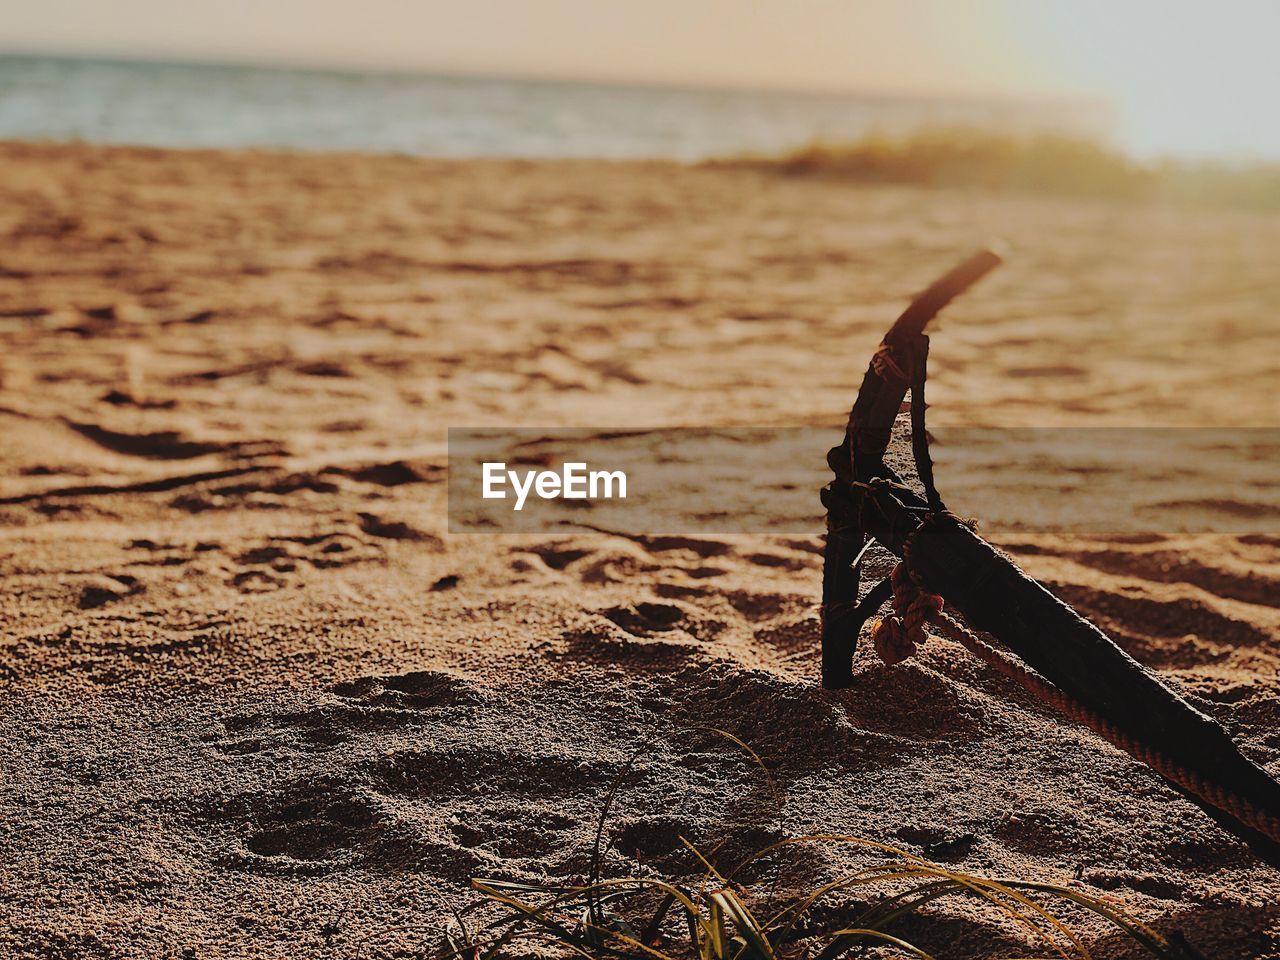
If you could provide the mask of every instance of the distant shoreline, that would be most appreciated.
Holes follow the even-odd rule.
[[[421,156],[632,157],[693,161],[747,152],[778,152],[818,140],[849,141],[873,134],[899,135],[924,128],[963,125],[1001,133],[1044,132],[1108,139],[1114,119],[1099,103],[1067,101],[743,89],[375,71],[42,56],[0,54],[0,138],[65,140],[161,147],[292,147],[302,149],[408,153]]]
[[[1033,97],[1008,94],[958,94],[940,92],[792,87],[779,87],[664,81],[649,79],[616,79],[568,75],[474,72],[459,69],[382,66],[335,65],[316,62],[281,63],[225,58],[176,59],[144,54],[100,54],[0,49],[0,61],[18,60],[129,66],[133,65],[237,71],[247,70],[288,74],[313,74],[318,76],[412,78],[444,81],[477,82],[669,92],[806,98],[911,103],[943,102],[959,105],[1007,104],[1022,107],[1056,106],[1108,110],[1110,106],[1101,98],[1046,95]]]

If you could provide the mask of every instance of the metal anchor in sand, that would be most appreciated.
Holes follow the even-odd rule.
[[[1226,731],[1130,656],[1097,627],[1020,569],[1016,563],[946,509],[936,490],[924,421],[924,391],[929,343],[924,328],[941,309],[1002,262],[996,253],[983,249],[950,271],[917,296],[886,333],[862,381],[842,443],[827,453],[835,478],[821,492],[827,515],[822,608],[822,683],[830,689],[853,685],[852,659],[862,626],[888,601],[895,611],[878,624],[873,635],[877,651],[888,664],[906,658],[923,639],[926,623],[1057,709],[1146,764],[1272,866],[1280,868],[1280,784],[1241,753]],[[905,483],[884,461],[893,428],[908,392],[913,452],[922,493]],[[892,576],[858,598],[862,559],[872,539],[900,558]]]

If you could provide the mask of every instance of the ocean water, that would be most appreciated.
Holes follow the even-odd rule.
[[[280,147],[410,153],[441,156],[658,157],[692,160],[752,151],[771,152],[820,140],[848,141],[872,132],[901,133],[927,127],[967,126],[1007,131],[1053,131],[1106,137],[1109,119],[1098,105],[647,87],[533,80],[8,56],[0,56],[0,138],[86,141],[184,147]]]

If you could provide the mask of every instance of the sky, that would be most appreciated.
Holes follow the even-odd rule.
[[[1280,112],[1273,103],[1280,86],[1280,60],[1273,52],[1280,34],[1280,0],[743,0],[178,0],[0,0],[0,48],[13,51],[491,74],[654,83],[968,96],[1105,98],[1116,106],[1121,142],[1136,153],[1280,158]]]

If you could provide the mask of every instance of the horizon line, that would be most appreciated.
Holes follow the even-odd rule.
[[[159,66],[246,69],[285,72],[304,72],[357,76],[379,76],[533,83],[712,93],[799,96],[834,99],[863,97],[886,100],[947,102],[961,104],[1002,103],[1012,105],[1052,105],[1099,109],[1114,112],[1117,104],[1103,96],[1044,93],[1033,95],[991,91],[962,93],[868,87],[844,88],[783,84],[770,86],[748,83],[630,77],[605,77],[585,75],[491,71],[459,67],[396,64],[366,65],[306,60],[239,58],[230,54],[199,55],[188,57],[150,52],[101,51],[12,47],[0,46],[0,59],[57,60],[105,64],[142,64]]]

